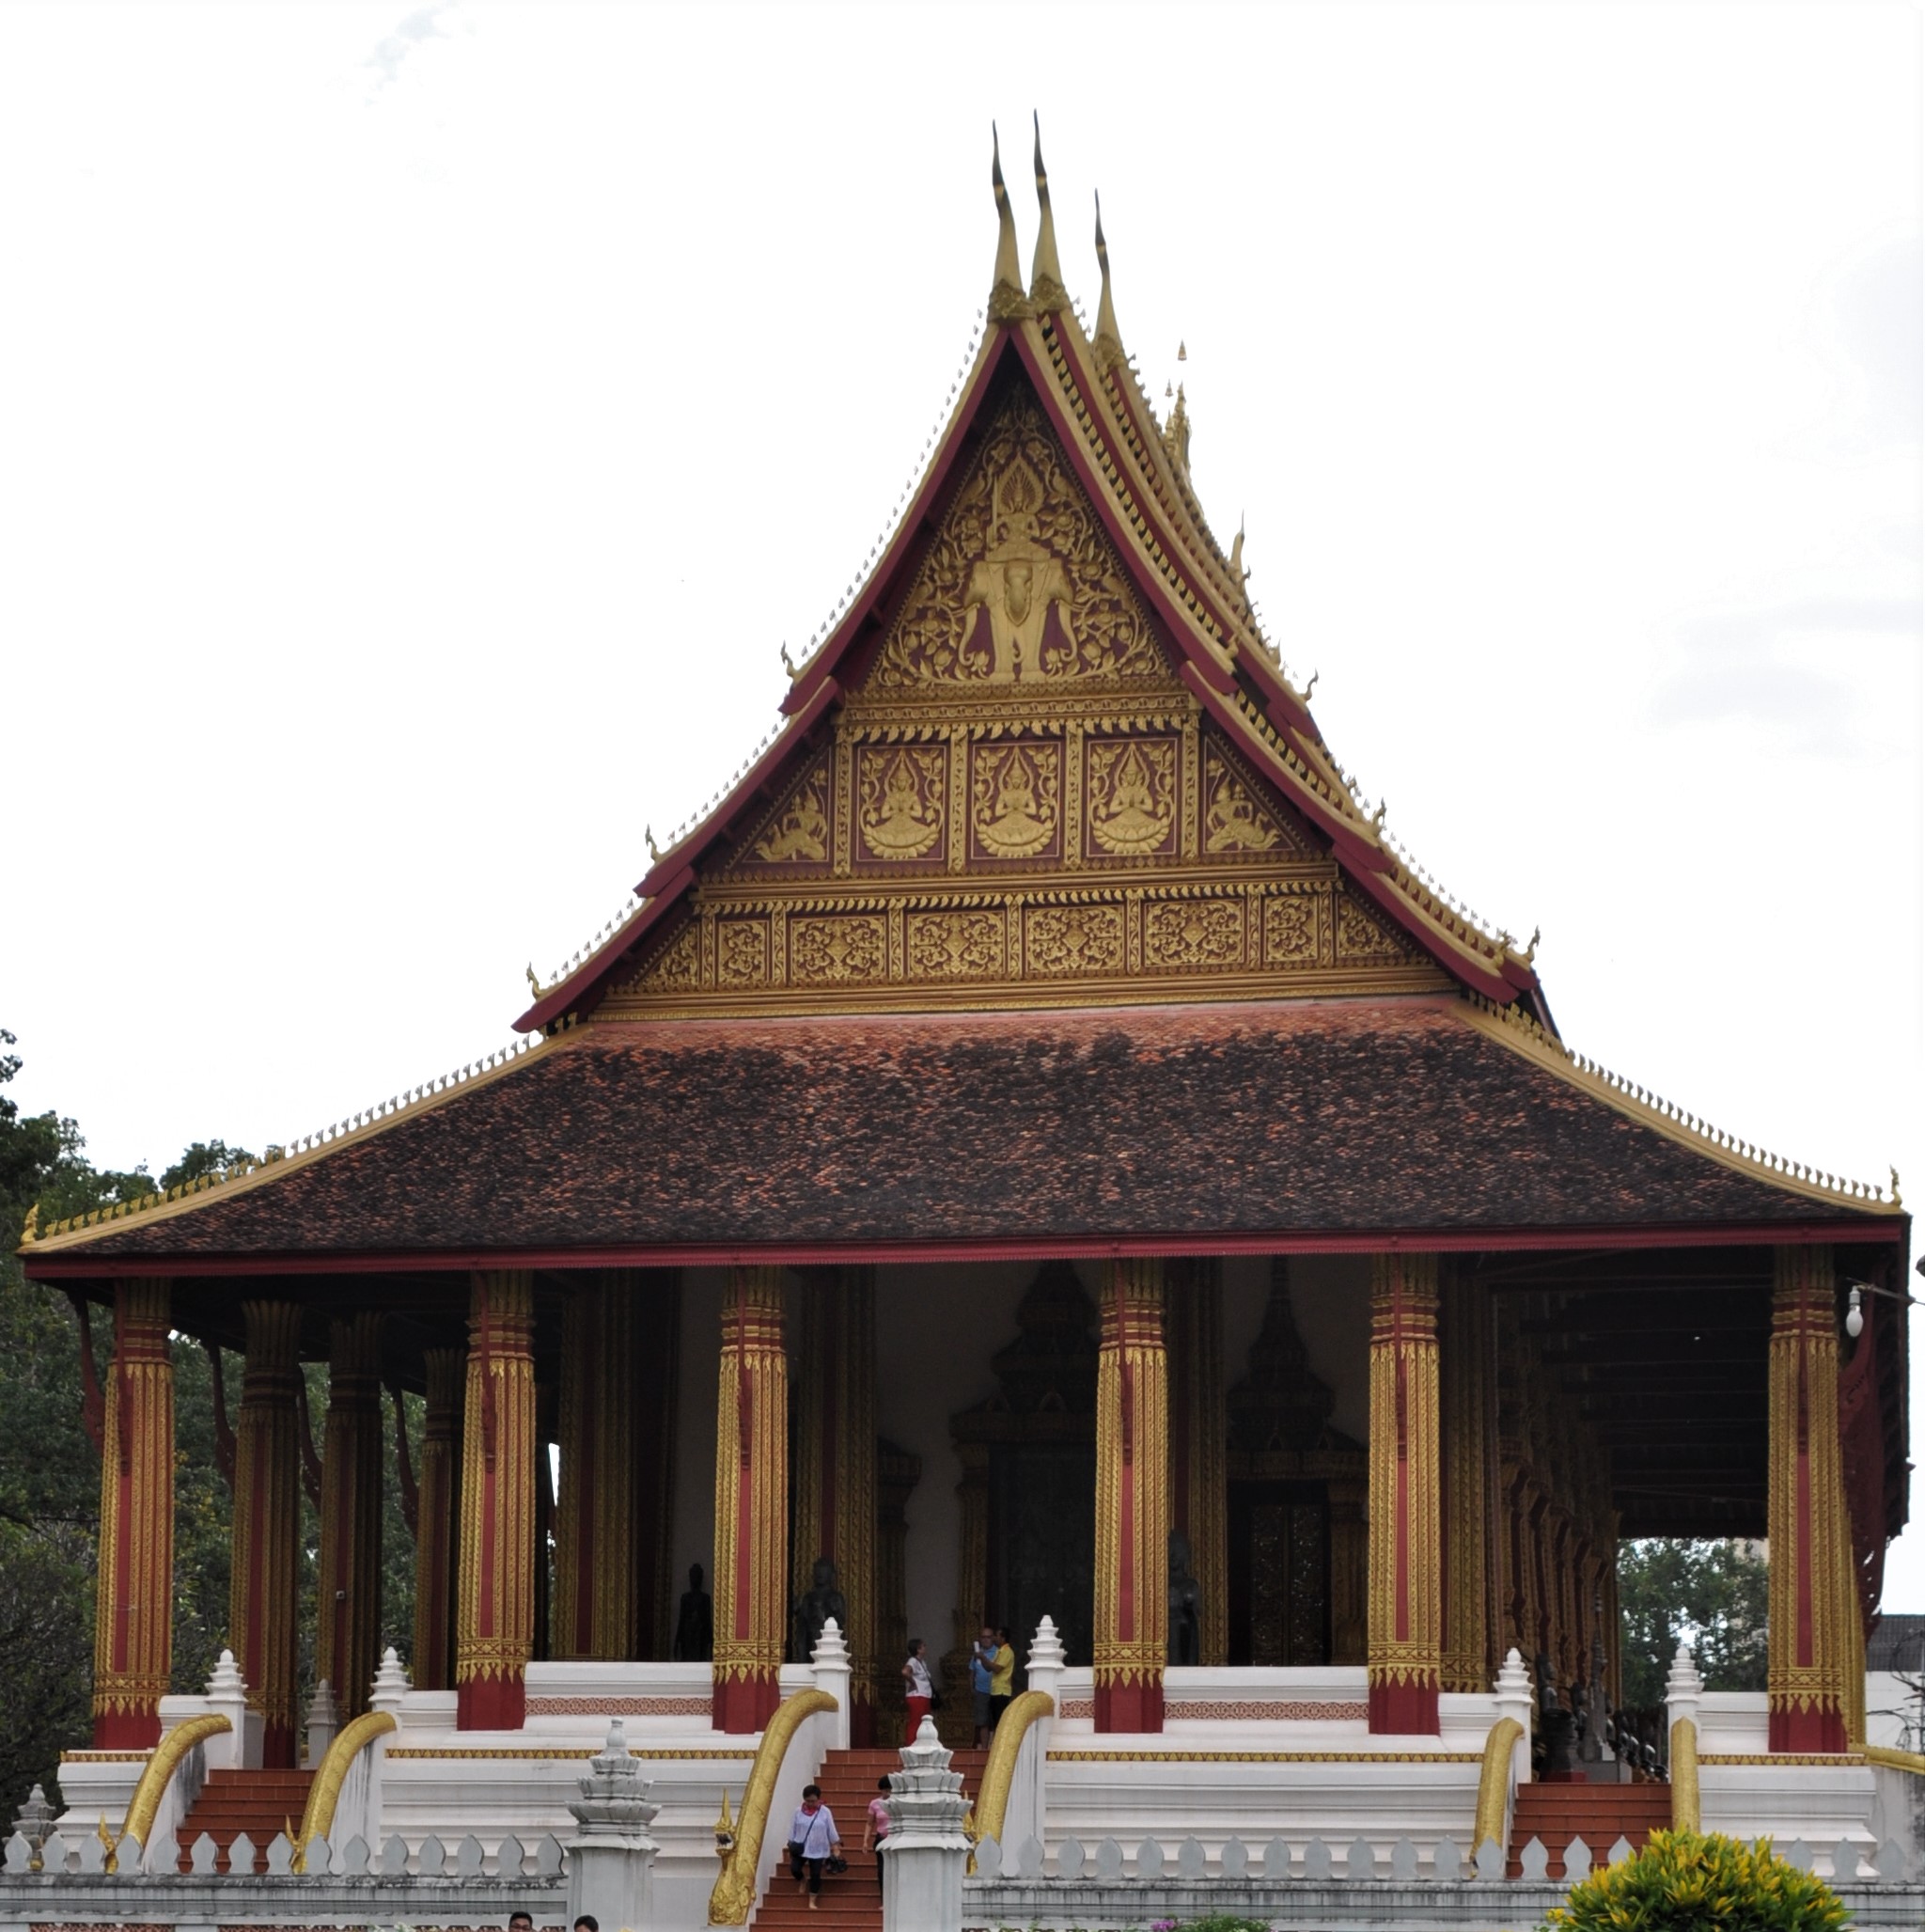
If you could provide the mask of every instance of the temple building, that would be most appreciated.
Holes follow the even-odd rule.
[[[547,1759],[619,1714],[665,1782],[665,1867],[714,1868],[708,1824],[832,1614],[849,1647],[851,1744],[899,1741],[906,1641],[927,1639],[950,1742],[969,1742],[968,1645],[981,1624],[1059,1636],[1049,1815],[1094,1825],[1177,1801],[1154,1769],[1182,1751],[1271,1766],[1238,1788],[1237,1817],[1396,1765],[1375,1797],[1433,1840],[1468,1804],[1506,1654],[1519,1652],[1540,1704],[1618,1704],[1617,1548],[1624,1537],[1769,1538],[1770,1689],[1726,1718],[1731,1758],[1801,1781],[1862,1762],[1864,1657],[1886,1545],[1907,1519],[1905,1215],[1897,1197],[1764,1153],[1601,1068],[1564,1043],[1528,947],[1477,921],[1414,863],[1327,744],[1192,489],[1184,401],[1159,422],[1126,353],[1099,220],[1094,329],[1067,295],[1040,150],[1039,229],[1026,282],[999,169],[995,258],[978,342],[904,510],[792,678],[776,730],[699,821],[654,849],[626,913],[519,1015],[522,1044],[219,1178],[27,1235],[26,1274],[109,1318],[93,1737],[62,1775],[80,1815],[112,1810],[170,1720],[172,1330],[238,1359],[230,1646],[258,1728],[243,1768],[294,1768],[313,1684],[296,1679],[301,1364],[326,1361],[318,1676],[344,1723],[368,1706],[378,1666],[383,1390],[424,1396],[408,1699],[387,1768],[385,1830],[548,1829]]]

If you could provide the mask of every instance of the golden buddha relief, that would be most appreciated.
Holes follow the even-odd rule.
[[[1130,738],[1119,740],[1091,740],[1085,747],[1088,796],[1086,819],[1088,855],[1138,857],[1173,852],[1176,842],[1179,746],[1175,738]]]
[[[877,689],[962,684],[988,689],[1098,680],[1166,682],[1171,675],[1123,572],[1036,404],[1025,397],[1013,401],[996,419],[945,519],[878,658],[869,684]]]
[[[857,762],[858,823],[863,858],[885,861],[909,861],[931,856],[941,840],[946,820],[947,750],[943,747],[899,746],[861,746]]]
[[[1055,741],[977,742],[972,747],[971,829],[978,856],[993,859],[1017,859],[1056,856],[1060,846],[1061,812],[1061,746]]]

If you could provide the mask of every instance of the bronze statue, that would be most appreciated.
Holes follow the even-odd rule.
[[[693,1564],[688,1573],[689,1588],[681,1597],[676,1629],[672,1644],[672,1659],[678,1661],[710,1661],[712,1657],[713,1641],[712,1598],[703,1588],[704,1573],[701,1564]]]
[[[835,1563],[825,1557],[818,1557],[812,1568],[812,1587],[796,1599],[791,1614],[791,1662],[809,1662],[825,1623],[834,1618],[846,1638],[848,1633],[848,1610],[846,1598],[840,1590]]]
[[[1171,1531],[1168,1540],[1168,1662],[1173,1665],[1193,1666],[1200,1662],[1201,1589],[1191,1571],[1192,1554],[1188,1540],[1182,1532]]]

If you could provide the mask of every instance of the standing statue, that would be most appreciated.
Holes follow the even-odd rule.
[[[713,1657],[712,1599],[703,1588],[704,1571],[700,1564],[693,1564],[688,1572],[689,1587],[680,1599],[678,1620],[671,1648],[673,1661],[710,1661]]]
[[[1567,1707],[1555,1682],[1550,1657],[1541,1652],[1536,1659],[1540,1696],[1539,1744],[1542,1756],[1541,1776],[1548,1780],[1569,1781],[1573,1768],[1573,1750],[1576,1720],[1571,1709]]]
[[[1168,1539],[1168,1662],[1173,1665],[1193,1666],[1200,1662],[1201,1588],[1192,1573],[1192,1550],[1185,1535],[1172,1530]]]
[[[847,1639],[849,1628],[848,1602],[839,1588],[837,1568],[830,1559],[819,1556],[812,1568],[812,1587],[796,1599],[791,1614],[791,1662],[809,1662],[825,1624],[833,1617]]]

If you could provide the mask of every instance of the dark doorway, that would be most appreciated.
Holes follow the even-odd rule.
[[[1229,1496],[1229,1660],[1232,1665],[1307,1666],[1325,1664],[1330,1657],[1330,1513],[1326,1486],[1321,1483],[1232,1482]]]
[[[988,1613],[992,1621],[1009,1626],[1021,1655],[1045,1612],[1054,1619],[1071,1666],[1088,1666],[1092,1657],[1093,1615],[1095,1451],[1091,1440],[1082,1443],[1012,1443],[993,1445],[990,1459]]]

